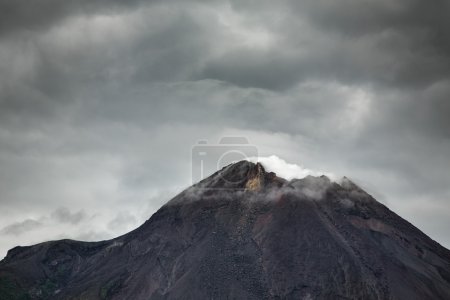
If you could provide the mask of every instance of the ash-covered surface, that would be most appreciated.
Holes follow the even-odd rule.
[[[325,177],[309,177],[288,181],[266,172],[261,165],[243,161],[227,167],[183,192],[167,203],[139,228],[116,239],[93,243],[65,240],[48,242],[29,247],[17,247],[10,250],[6,258],[0,262],[0,299],[279,299],[450,299],[450,251],[444,248],[384,206],[346,178],[339,185]]]

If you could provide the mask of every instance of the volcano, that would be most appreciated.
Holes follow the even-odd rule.
[[[96,242],[85,242],[70,240],[49,241],[32,246],[12,248],[0,263],[0,299],[194,299],[450,299],[450,252],[383,205],[347,178],[338,183],[330,181],[327,177],[307,177],[288,181],[266,171],[261,164],[242,161],[228,166],[182,192],[163,206],[141,226],[133,231],[111,240]]]

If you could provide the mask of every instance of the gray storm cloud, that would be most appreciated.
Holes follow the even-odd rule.
[[[442,244],[449,247],[450,202],[450,118],[450,3],[444,0],[429,3],[417,0],[383,1],[332,0],[278,1],[68,1],[43,0],[39,2],[0,0],[0,212],[0,228],[28,229],[12,238],[8,230],[0,232],[0,257],[13,246],[63,237],[90,239],[108,238],[123,233],[147,219],[157,208],[191,183],[190,147],[203,138],[216,142],[223,136],[246,136],[258,149],[258,157],[276,155],[287,162],[350,177],[377,198]],[[62,226],[47,227],[44,218]]]
[[[17,222],[4,227],[4,228],[0,230],[1,235],[2,234],[9,235],[20,235],[24,232],[33,230],[38,228],[43,225],[42,224],[41,222],[31,219],[27,219],[21,222]]]

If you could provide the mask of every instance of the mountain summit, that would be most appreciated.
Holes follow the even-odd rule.
[[[331,181],[326,177],[308,177],[288,181],[265,171],[262,165],[241,161],[226,167],[182,192],[162,207],[141,226],[132,232],[111,240],[98,242],[84,242],[69,240],[51,241],[32,246],[12,248],[0,265],[0,299],[264,299],[450,299],[450,252],[380,203],[348,179],[344,178],[340,184]]]

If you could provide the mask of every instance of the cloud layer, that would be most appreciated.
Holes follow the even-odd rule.
[[[123,233],[147,218],[162,204],[191,183],[191,146],[203,138],[214,144],[223,136],[245,136],[256,146],[261,157],[276,155],[288,162],[351,177],[381,201],[449,248],[450,201],[450,118],[450,9],[448,0],[437,0],[432,4],[417,0],[389,1],[385,0],[223,1],[66,1],[44,0],[37,5],[24,1],[0,0],[0,229],[0,257],[12,246],[63,237],[90,239],[107,238]],[[282,163],[293,174],[305,171]]]
[[[275,155],[272,155],[268,157],[261,157],[249,158],[248,160],[255,163],[260,162],[263,166],[267,172],[275,172],[278,176],[288,180],[296,179],[300,179],[309,176],[320,176],[324,175],[328,177],[332,180],[336,180],[338,179],[334,174],[327,172],[316,171],[305,168],[303,166],[287,162],[281,158]]]

